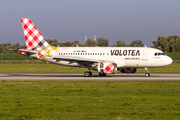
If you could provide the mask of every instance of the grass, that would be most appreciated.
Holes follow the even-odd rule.
[[[80,69],[76,67],[72,67],[62,66],[54,64],[48,63],[42,61],[38,61],[39,60],[35,61],[4,61],[0,62],[0,73],[83,73],[88,70],[86,68],[82,68]]]
[[[35,59],[24,56],[17,53],[3,53],[1,58],[1,55],[0,57],[1,59],[0,60],[35,60]],[[165,53],[172,58],[174,60],[180,60],[180,53]]]
[[[35,60],[35,59],[28,57],[27,57],[23,55],[21,55],[17,53],[3,53],[3,55],[2,53],[0,57],[1,59],[0,60]]]
[[[166,53],[166,55],[167,55],[173,59],[174,60],[180,60],[180,53]]]
[[[88,70],[85,68],[71,67],[64,66],[48,63],[36,60],[37,61],[0,61],[0,73],[83,73]],[[151,73],[180,73],[180,61],[174,61],[171,65],[163,67],[155,68],[150,68],[149,71]],[[137,73],[145,73],[145,72],[144,68],[138,68],[137,71]],[[97,73],[97,71],[94,71],[92,70],[93,73]],[[120,73],[119,70],[118,73]]]
[[[173,63],[167,66],[163,67],[153,68],[149,68],[149,72],[152,73],[180,73],[180,61],[174,61]],[[137,71],[137,73],[144,73],[145,71],[145,69],[143,68],[138,68]]]
[[[180,88],[179,90],[180,82],[178,81],[140,81],[75,81],[5,81],[5,80],[0,83],[0,119],[10,119],[21,120],[25,119],[50,120],[50,119],[54,120],[65,119],[63,120],[82,119],[110,119],[114,120],[143,119],[180,119]]]

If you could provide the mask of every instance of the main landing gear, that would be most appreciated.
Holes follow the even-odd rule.
[[[92,72],[90,72],[90,69],[92,68],[88,68],[88,72],[87,70],[84,74],[85,77],[91,77],[92,76]]]
[[[148,71],[148,67],[145,67],[146,72],[145,75],[147,77],[151,76],[150,75],[150,73]]]
[[[91,77],[92,76],[92,72],[88,71],[84,73],[84,76],[87,77]]]
[[[99,76],[106,76],[106,75],[103,71],[102,69],[99,73]]]

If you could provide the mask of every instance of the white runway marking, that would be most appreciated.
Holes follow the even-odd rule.
[[[104,77],[101,77],[96,73],[92,75],[94,76],[90,77],[84,77],[83,74],[77,73],[78,74],[70,73],[55,73],[57,74],[51,73],[1,73],[0,76],[0,80],[19,80],[23,81],[28,80],[32,80],[37,81],[35,80],[42,81],[48,81],[52,80],[61,81],[88,81],[86,80],[93,81],[98,81],[96,80],[103,81],[125,81],[129,80],[148,81],[171,81],[171,80],[175,81],[179,81],[180,79],[180,73],[151,73],[151,76],[149,77],[145,77],[145,74],[141,73],[129,74],[108,74],[108,75]]]

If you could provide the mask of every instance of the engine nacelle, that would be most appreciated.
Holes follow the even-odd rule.
[[[117,71],[117,67],[116,63],[112,63],[106,62],[108,63],[98,63],[98,72],[106,74],[107,73],[115,74]]]
[[[138,68],[119,68],[119,71],[122,73],[136,73],[137,69]]]

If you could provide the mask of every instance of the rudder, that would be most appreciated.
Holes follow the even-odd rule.
[[[47,42],[39,31],[32,22],[29,18],[21,18],[21,21],[24,34],[27,47],[30,50],[37,51],[41,53],[41,54],[45,54],[46,52],[45,50],[49,47],[53,47],[47,43],[49,42]]]

